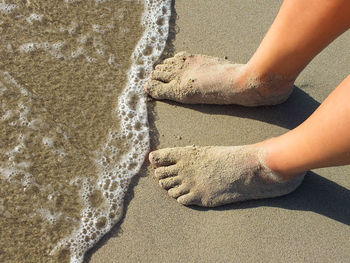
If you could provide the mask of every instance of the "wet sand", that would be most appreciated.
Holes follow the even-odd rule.
[[[130,58],[142,34],[141,17],[143,6],[140,2],[113,1],[101,2],[94,1],[82,2],[29,0],[0,3],[0,137],[0,262],[69,262],[69,256],[79,258],[87,247],[105,231],[109,223],[118,219],[122,209],[120,189],[127,183],[123,175],[114,176],[113,171],[120,162],[121,157],[132,147],[128,139],[118,135],[121,129],[120,120],[116,113],[118,99],[126,84],[128,71],[132,62]],[[113,144],[117,144],[119,152],[111,152]],[[114,134],[114,142],[108,145],[110,135]],[[79,231],[86,236],[78,239]],[[106,161],[98,163],[103,155]],[[114,205],[107,204],[111,198]],[[135,95],[135,106],[139,99]],[[115,167],[109,170],[109,163]]]
[[[308,173],[302,185],[293,193],[284,197],[224,206],[216,209],[189,208],[181,206],[161,189],[152,175],[153,170],[146,164],[129,191],[126,203],[125,215],[121,223],[89,253],[88,261],[92,263],[125,262],[348,262],[350,255],[350,166],[314,170]],[[189,106],[166,102],[152,102],[149,106],[149,116],[153,149],[194,144],[201,146],[210,145],[239,145],[257,142],[272,136],[277,136],[295,127],[307,118],[339,83],[349,74],[350,62],[350,54],[348,50],[350,43],[350,32],[347,32],[328,47],[308,66],[296,81],[296,89],[287,102],[281,105],[272,107],[247,108],[236,106]],[[220,1],[200,0],[176,0],[174,10],[177,14],[176,24],[172,29],[176,31],[175,39],[168,44],[171,50],[173,46],[176,52],[185,50],[190,52],[222,57],[227,56],[229,60],[241,63],[246,62],[257,47],[278,11],[281,1],[224,0]]]

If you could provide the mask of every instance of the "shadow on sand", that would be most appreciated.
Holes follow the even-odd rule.
[[[319,107],[320,103],[313,98],[298,87],[294,86],[294,90],[286,102],[278,105],[272,106],[249,107],[245,107],[237,105],[206,105],[202,104],[196,105],[185,105],[170,101],[165,101],[169,104],[189,108],[206,114],[215,115],[226,115],[257,120],[279,126],[284,128],[291,129],[295,128],[303,122]]]
[[[350,191],[343,187],[313,172],[308,172],[302,184],[295,191],[288,195],[281,197],[268,199],[256,200],[222,206],[217,208],[212,209],[219,211],[234,209],[246,209],[264,206],[271,207],[277,207],[285,209],[293,210],[308,211],[320,214],[327,217],[347,225],[350,225]],[[207,208],[195,207],[190,208],[200,211],[207,211]]]
[[[277,207],[285,209],[305,211],[311,211],[325,216],[345,224],[350,225],[350,191],[347,189],[313,172],[308,172],[303,182],[299,188],[289,195],[277,198],[257,200],[222,206],[213,209],[219,211],[234,209],[244,209],[262,206]],[[318,107],[321,104],[299,88],[295,87],[294,91],[285,103],[275,106],[267,106],[254,108],[250,108],[234,105],[184,105],[169,101],[169,104],[185,107],[207,114],[216,115],[226,115],[239,117],[253,119],[272,124],[288,129],[292,129],[296,127],[306,120]],[[131,182],[125,198],[123,217],[95,246],[86,253],[84,262],[90,262],[92,255],[112,237],[119,237],[122,233],[120,226],[123,222],[125,217],[125,213],[130,202],[134,196],[134,188],[138,183],[140,177],[146,176],[149,163],[145,162],[138,175],[134,176]],[[178,30],[176,26],[177,15],[173,0],[172,7],[172,15],[170,21],[170,31],[166,49],[159,61],[160,62],[166,58],[174,55],[175,49],[173,43],[176,37]],[[155,126],[156,113],[154,110],[154,102],[150,102],[148,106],[151,144],[151,149],[155,149],[159,142],[159,134]],[[207,208],[195,207],[190,208],[200,211],[207,211]]]
[[[313,172],[308,172],[301,186],[294,192],[284,197],[251,201],[214,208],[215,210],[242,209],[263,206],[278,207],[292,210],[311,211],[325,216],[350,226],[350,191],[343,187]],[[216,115],[214,114],[234,116],[253,119],[291,129],[295,128],[303,122],[319,107],[320,103],[314,99],[302,90],[295,86],[294,91],[285,103],[275,106],[250,108],[234,105],[181,105],[170,101],[169,104],[190,108],[206,114]],[[204,211],[209,210],[205,208],[191,207],[193,209]]]

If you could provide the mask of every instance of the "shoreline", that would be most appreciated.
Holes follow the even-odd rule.
[[[210,209],[181,206],[161,189],[152,175],[153,171],[146,161],[140,173],[136,176],[126,196],[125,214],[121,222],[97,246],[88,253],[87,262],[252,262],[346,262],[350,255],[350,245],[348,241],[350,237],[350,183],[349,178],[350,166],[319,169],[309,172],[301,186],[293,193],[284,197],[246,202]],[[347,51],[347,47],[350,42],[350,35],[348,31],[336,40],[311,62],[295,83],[297,87],[286,103],[273,107],[246,108],[233,105],[226,106],[212,105],[183,105],[171,102],[152,101],[148,106],[151,142],[151,149],[195,144],[200,146],[211,145],[238,145],[254,143],[273,136],[277,136],[297,126],[307,118],[339,83],[343,79],[349,74],[350,56]],[[168,43],[169,53],[185,50],[194,53],[200,53],[221,57],[228,56],[229,60],[243,63],[247,61],[260,42],[278,11],[281,1],[275,2],[260,3],[250,0],[224,0],[218,3],[208,0],[194,0],[190,2],[183,0],[176,0],[173,17],[177,17],[172,26],[171,32],[177,32]]]

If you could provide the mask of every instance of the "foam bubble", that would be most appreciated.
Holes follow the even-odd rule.
[[[30,16],[26,18],[26,20],[29,24],[33,24],[34,20],[35,21],[41,22],[43,17],[44,16],[39,14],[33,13],[29,15]]]
[[[43,219],[47,220],[50,224],[54,224],[59,220],[62,215],[63,214],[59,212],[57,213],[51,213],[49,209],[45,209],[43,208],[38,210],[39,214],[41,215]]]
[[[93,0],[97,3],[103,3],[111,0]]]
[[[78,40],[80,43],[85,44],[87,41],[89,37],[89,35],[83,35],[79,37]]]
[[[82,262],[84,253],[96,243],[120,218],[122,214],[123,199],[131,178],[138,172],[149,149],[149,141],[146,98],[143,87],[149,76],[153,65],[160,56],[164,49],[168,35],[171,4],[171,0],[156,1],[152,0],[144,0],[145,9],[142,19],[142,23],[145,29],[142,37],[135,49],[132,56],[132,64],[128,74],[128,80],[125,88],[119,98],[118,108],[116,112],[121,121],[121,132],[110,131],[108,140],[101,151],[100,156],[96,161],[101,169],[97,185],[90,184],[87,180],[83,180],[81,196],[84,201],[84,208],[82,214],[82,220],[79,228],[75,229],[71,235],[59,243],[52,253],[62,248],[69,249],[72,263]],[[103,210],[92,206],[91,201],[95,195],[102,195],[106,204]],[[128,138],[129,151],[124,153],[114,146],[116,140]],[[107,63],[116,64],[115,57],[109,53]],[[103,50],[98,39],[94,38],[94,47]],[[121,20],[125,16],[125,10],[120,9],[117,14]],[[119,157],[118,165],[110,165],[108,161]],[[80,42],[85,43],[88,36],[81,36]],[[95,58],[85,55],[88,61],[93,62]],[[100,33],[100,28],[95,24],[94,31]],[[105,2],[102,0],[95,0],[95,2]],[[64,0],[68,3],[74,1]],[[73,185],[77,181],[71,181]]]
[[[5,3],[5,1],[3,0],[0,4],[0,13],[6,14],[10,14],[11,13],[16,9],[19,7],[15,4],[9,4]]]
[[[82,0],[64,0],[65,3],[70,3],[79,2]]]
[[[27,149],[25,141],[28,139],[26,134],[20,133],[16,139],[16,144],[9,149],[0,149],[0,153],[5,156],[9,159],[3,161],[7,168],[0,167],[0,176],[1,176],[10,182],[14,182],[22,185],[24,190],[29,186],[33,184],[33,177],[31,173],[29,173],[32,163],[28,161],[31,157],[26,154]],[[15,126],[29,126],[28,115],[32,99],[36,96],[17,83],[17,81],[7,72],[0,72],[2,76],[2,81],[0,82],[0,86],[10,85],[8,89],[12,90],[16,93],[24,96],[24,99],[17,103],[18,109],[8,109],[2,117],[1,120],[7,120],[7,118],[14,118],[8,125]],[[1,108],[6,109],[7,107],[6,103],[3,103]],[[18,159],[17,156],[22,156],[25,158]]]
[[[102,34],[106,33],[106,31],[101,25],[93,24],[92,27],[93,31],[98,33]]]
[[[7,51],[9,52],[13,52],[13,49],[11,44],[9,42],[6,47],[7,47]]]
[[[19,171],[14,170],[16,169],[6,168],[0,167],[0,174],[4,179],[8,180],[13,176],[19,173],[17,172]]]
[[[25,43],[27,44],[23,44],[19,46],[19,50],[22,52],[27,53],[35,51],[38,48],[34,47],[36,46],[35,43]]]
[[[30,53],[41,50],[49,52],[51,56],[57,59],[66,58],[62,53],[61,51],[63,47],[64,47],[66,43],[62,41],[52,43],[46,42],[31,42],[23,44],[18,47],[19,51],[25,53]]]
[[[13,117],[13,111],[12,110],[8,110],[1,116],[1,120],[5,121],[6,120],[10,119],[11,117],[12,115]]]
[[[82,47],[78,47],[77,49],[72,51],[71,53],[71,57],[74,59],[79,57],[80,56],[85,54],[85,52],[83,48]]]
[[[59,42],[56,42],[51,45],[54,50],[61,50],[65,44],[65,43],[61,41],[57,41]]]
[[[90,63],[91,63],[98,61],[94,58],[90,56],[85,56],[86,60]]]
[[[49,147],[53,147],[54,145],[54,140],[53,142],[52,138],[47,137],[43,137],[42,139],[42,143],[46,146]]]

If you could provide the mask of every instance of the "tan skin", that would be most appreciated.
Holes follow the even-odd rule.
[[[226,94],[229,98],[232,94],[228,88],[243,90],[246,83],[253,75],[263,83],[259,89],[260,97],[267,98],[279,93],[288,95],[294,81],[300,73],[314,57],[336,38],[350,28],[350,0],[285,0],[274,22],[255,53],[246,65],[221,65],[215,68],[215,64],[199,57],[190,57],[186,59],[185,66],[186,71],[174,71],[174,75],[181,73],[182,84],[185,74],[199,78],[196,88],[199,97],[194,99],[172,97],[165,94],[154,93],[150,88],[151,84],[156,87],[162,79],[157,77],[157,68],[154,72],[146,90],[151,96],[160,99],[170,99],[185,103],[207,103],[222,104],[222,97]],[[262,147],[266,152],[264,159],[265,164],[287,181],[298,176],[303,172],[311,169],[350,164],[350,74],[329,96],[322,104],[303,124],[281,136],[264,141],[253,146]],[[201,75],[209,75],[213,72],[211,78],[222,85],[223,90],[220,94],[220,86],[208,85],[201,79]],[[161,150],[150,153],[150,160],[156,167],[165,166],[155,157],[165,153]],[[199,60],[203,60],[202,65],[209,64],[213,71],[204,72],[194,69]],[[207,88],[219,90],[221,101],[215,101],[215,97],[208,99]],[[199,202],[182,202],[187,196],[178,198],[179,203],[205,205]],[[276,75],[280,81],[271,83],[263,81],[275,78]],[[276,104],[266,99],[267,104]],[[249,102],[245,106],[256,106]],[[201,97],[201,90],[205,95]],[[224,100],[225,105],[230,102]],[[222,204],[216,202],[214,206]],[[192,193],[190,188],[188,192]]]
[[[330,43],[350,27],[350,2],[345,0],[326,1],[322,0],[302,1],[289,0],[284,2],[273,24],[256,52],[248,63],[251,67],[264,74],[275,72],[295,79],[311,60]],[[270,153],[266,161],[270,168],[288,176],[312,169],[324,167],[350,164],[350,108],[348,103],[350,96],[350,75],[336,88],[313,115],[297,128],[279,137],[263,143]],[[331,144],[329,138],[332,138]]]
[[[302,1],[289,0],[284,2],[276,19],[257,51],[248,63],[264,74],[271,72],[276,72],[295,79],[311,60],[332,41],[350,27],[350,1],[326,1],[322,0]],[[288,176],[312,169],[324,167],[350,164],[350,108],[348,103],[350,96],[350,76],[348,76],[330,95],[313,115],[297,128],[277,138],[263,142],[270,153],[266,161],[270,168]]]
[[[350,2],[346,0],[310,0],[306,1],[300,0],[285,0],[282,5],[278,14],[263,40],[257,50],[248,63],[250,70],[257,71],[262,75],[267,75],[273,73],[277,73],[292,79],[296,79],[299,74],[315,56],[323,50],[330,43],[350,27]]]
[[[266,160],[267,165],[273,170],[285,175],[285,178],[290,178],[294,175],[307,170],[318,168],[334,166],[346,165],[350,164],[350,107],[349,103],[350,93],[350,74],[328,97],[314,113],[302,124],[293,130],[279,137],[268,140],[262,143],[269,154]]]

